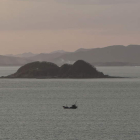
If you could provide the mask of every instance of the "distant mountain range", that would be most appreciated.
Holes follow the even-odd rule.
[[[9,54],[5,55],[7,56],[18,57],[23,57],[21,58],[27,57],[31,57],[36,55],[38,54],[34,54],[30,52],[26,52],[28,53],[16,54],[17,55]]]
[[[60,66],[66,63],[71,64],[78,60],[84,60],[96,66],[140,66],[140,54],[139,56],[140,50],[140,45],[130,45],[126,46],[120,45],[113,45],[115,46],[110,46],[102,48],[95,48],[87,49],[81,48],[77,50],[74,52],[66,52],[62,50],[59,50],[54,52],[48,53],[44,53],[38,54],[28,53],[20,54],[20,57],[10,56],[0,56],[0,64],[1,66],[10,65],[23,65],[30,62],[37,61],[45,61],[52,62]]]
[[[31,62],[31,60],[23,58],[8,56],[4,56],[0,55],[0,66],[18,66],[23,65],[27,63]]]
[[[18,57],[25,58],[32,57],[40,54],[35,54],[31,52],[24,52],[26,53],[18,54],[13,55],[15,54],[8,54],[4,56],[7,56]],[[63,50],[59,50],[51,52],[49,54],[59,53],[62,54],[66,52]],[[47,54],[45,53],[40,53],[43,54]]]

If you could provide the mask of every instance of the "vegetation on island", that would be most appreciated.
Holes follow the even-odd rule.
[[[82,60],[79,60],[74,63],[75,64],[69,65],[71,64],[65,64],[60,67],[53,63],[49,62],[35,62],[29,63],[19,68],[16,73],[12,74],[8,76],[2,78],[111,78],[110,76],[106,75],[105,75],[101,72],[98,71],[95,67],[88,63]]]

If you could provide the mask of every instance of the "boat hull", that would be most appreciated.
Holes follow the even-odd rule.
[[[64,109],[77,109],[77,107],[69,107],[63,106]]]

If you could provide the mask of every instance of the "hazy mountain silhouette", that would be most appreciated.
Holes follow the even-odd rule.
[[[74,52],[82,52],[91,50],[91,49],[79,48],[79,49]]]
[[[34,54],[30,52],[25,52],[27,53],[15,54],[17,55],[9,54],[5,55],[7,56],[20,57],[24,57],[22,58],[26,57],[24,58],[28,57],[26,58],[31,57],[36,55],[38,54]]]
[[[67,53],[66,51],[62,50],[59,50],[55,51],[49,53],[51,54],[58,53],[62,54]]]
[[[91,49],[84,51],[86,50],[78,51],[74,52],[61,55],[61,56],[54,60],[52,61],[60,65],[64,63],[74,62],[75,61],[81,59],[86,61],[90,63],[98,64],[113,63],[129,64],[132,65],[130,64],[140,65],[140,54],[139,56],[140,50],[140,45],[130,45],[126,47],[121,45],[117,45],[115,46],[111,46],[103,48],[99,48]]]
[[[140,54],[139,56],[140,49],[140,45],[130,45],[126,46],[120,45],[113,45],[115,46],[110,46],[102,48],[98,48],[88,49],[81,48],[77,50],[74,52],[66,52],[62,50],[55,51],[50,53],[43,53],[30,57],[17,60],[17,58],[12,57],[12,59],[8,57],[7,58],[3,56],[0,61],[1,62],[0,65],[22,65],[29,62],[40,61],[45,61],[52,62],[60,66],[66,63],[71,64],[78,60],[84,60],[96,66],[135,66],[140,65]]]
[[[6,56],[0,55],[0,66],[18,66],[23,65],[27,63],[32,62],[30,60],[16,57]]]
[[[47,53],[43,53],[36,55],[32,57],[30,57],[30,60],[35,61],[47,61],[54,62],[52,61],[64,54],[68,52],[62,51],[54,51],[56,52]]]

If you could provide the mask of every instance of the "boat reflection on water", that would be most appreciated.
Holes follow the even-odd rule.
[[[75,104],[77,103],[74,104],[70,107],[66,106],[68,105],[62,107],[65,109],[77,109],[79,107]]]

